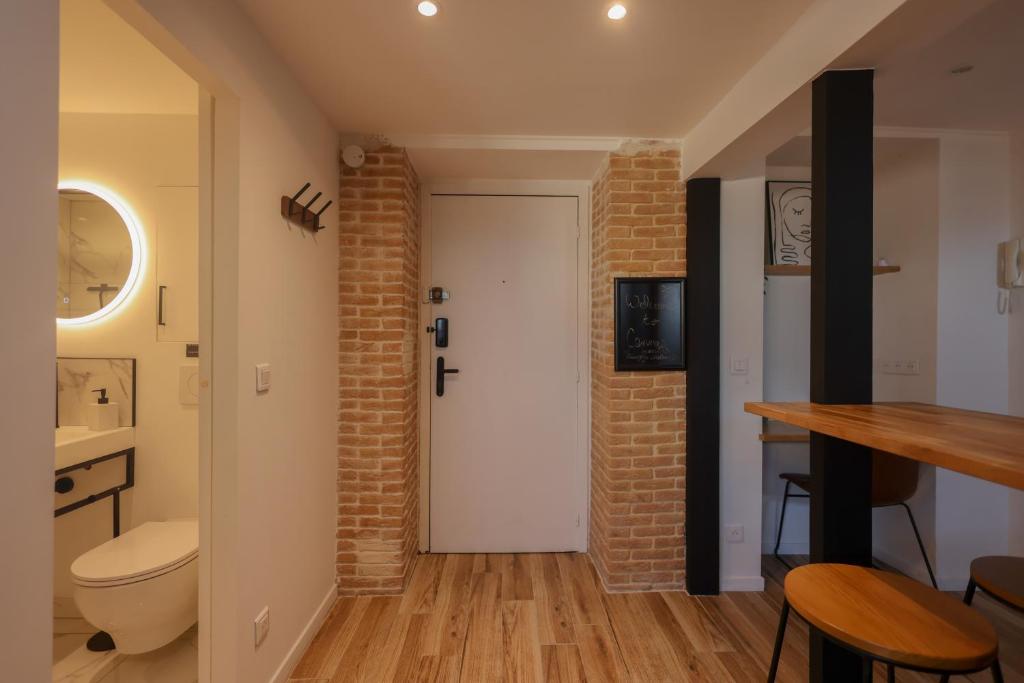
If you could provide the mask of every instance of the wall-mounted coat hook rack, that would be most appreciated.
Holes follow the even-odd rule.
[[[297,224],[316,233],[326,227],[320,224],[320,217],[334,201],[330,200],[315,212],[310,208],[321,196],[323,192],[318,192],[305,204],[299,204],[298,199],[310,188],[311,183],[307,182],[292,196],[285,195],[281,197],[281,215],[289,221]]]

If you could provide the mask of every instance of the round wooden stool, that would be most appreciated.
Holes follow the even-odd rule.
[[[772,683],[775,679],[790,608],[830,640],[863,656],[867,668],[875,660],[887,664],[889,681],[895,681],[895,667],[940,674],[964,674],[991,668],[994,680],[999,683],[1003,681],[998,659],[998,640],[994,629],[984,617],[955,598],[909,578],[893,573],[852,565],[819,563],[803,566],[789,572],[785,579],[785,596],[768,681]]]
[[[983,556],[972,561],[970,569],[971,577],[964,598],[965,604],[971,604],[977,587],[1000,602],[1017,610],[1024,611],[1024,557],[1002,556]]]

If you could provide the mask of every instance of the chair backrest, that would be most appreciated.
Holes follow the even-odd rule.
[[[872,507],[879,507],[903,503],[913,496],[917,489],[918,484],[919,462],[874,449],[872,456]]]

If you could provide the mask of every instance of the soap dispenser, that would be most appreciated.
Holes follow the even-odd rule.
[[[87,419],[89,431],[105,431],[114,429],[118,427],[119,417],[117,404],[110,402],[106,394],[106,388],[101,388],[92,391],[100,394],[96,403],[88,404],[87,411]]]

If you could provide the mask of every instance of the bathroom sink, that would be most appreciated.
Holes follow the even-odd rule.
[[[117,452],[134,446],[134,427],[121,427],[105,431],[91,431],[85,426],[66,426],[55,429],[55,471],[99,457]]]

